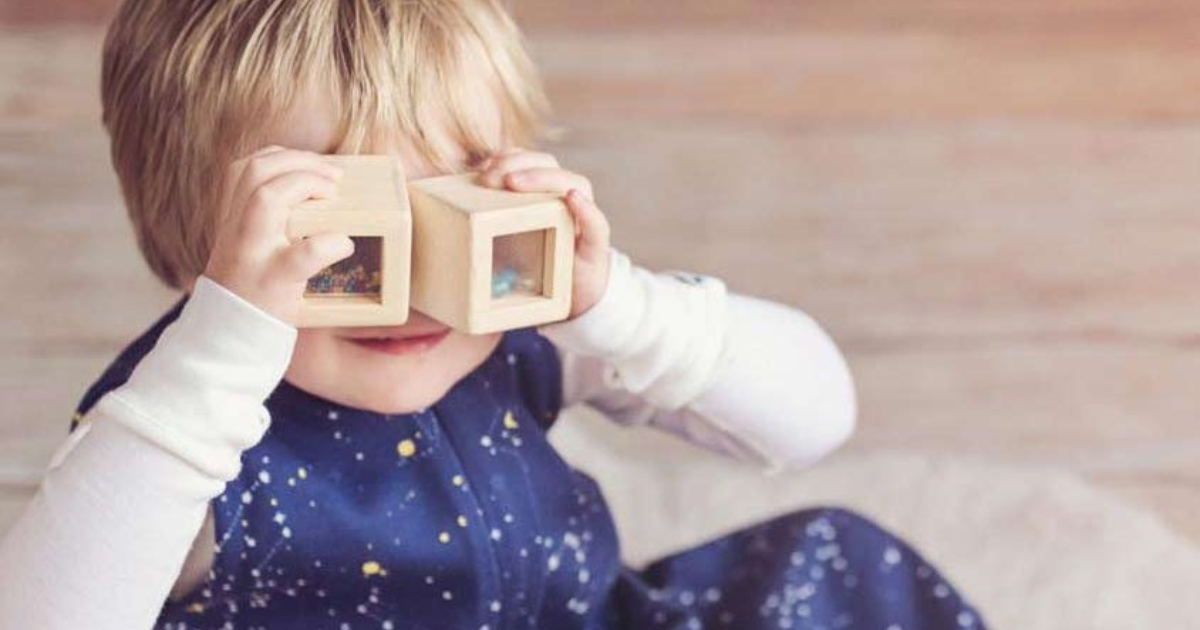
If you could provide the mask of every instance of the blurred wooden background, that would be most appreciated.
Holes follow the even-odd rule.
[[[1200,5],[1182,0],[947,0],[592,2],[522,0],[516,3],[568,134],[557,150],[566,164],[591,176],[614,225],[616,243],[646,266],[691,268],[725,277],[734,289],[796,304],[825,322],[847,350],[859,379],[863,412],[853,451],[959,452],[980,459],[1069,469],[1161,516],[1181,532],[1200,542],[1200,280]],[[111,0],[0,0],[0,292],[8,298],[0,314],[0,395],[24,424],[0,423],[0,463],[47,457],[77,395],[114,352],[172,299],[143,271],[125,224],[97,116],[98,44]]]

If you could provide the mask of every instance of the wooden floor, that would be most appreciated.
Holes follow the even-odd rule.
[[[853,450],[963,453],[986,460],[1067,468],[1161,516],[1180,531],[1200,542],[1200,157],[1200,7],[1185,0],[1017,0],[1001,3],[943,0],[604,2],[536,0],[516,3],[569,134],[557,148],[566,164],[591,176],[614,224],[615,242],[646,266],[691,268],[721,275],[737,290],[800,305],[828,325],[849,353],[860,382],[863,416]],[[63,426],[71,403],[62,392],[74,392],[169,299],[141,268],[121,213],[98,124],[95,74],[103,1],[0,2],[0,167],[0,292],[11,298],[0,314],[0,389],[9,413]],[[49,453],[53,433],[29,436],[0,425],[0,458]]]

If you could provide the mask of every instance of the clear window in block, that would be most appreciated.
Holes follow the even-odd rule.
[[[496,237],[493,241],[491,296],[493,300],[500,300],[541,297],[545,295],[544,281],[548,235],[548,229],[512,234]]]
[[[382,237],[352,237],[356,249],[352,256],[323,270],[309,280],[306,292],[306,297],[380,297],[382,285]]]

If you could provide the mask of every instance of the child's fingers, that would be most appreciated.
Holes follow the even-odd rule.
[[[248,155],[237,161],[245,164],[252,160],[272,154],[287,150],[287,148],[279,145],[267,145]]]
[[[247,233],[262,238],[286,232],[288,218],[293,207],[304,200],[330,198],[336,195],[336,183],[327,177],[307,171],[291,171],[280,175],[258,187],[250,196],[244,210],[243,224]]]
[[[315,153],[285,149],[274,151],[264,150],[260,154],[235,162],[231,170],[238,172],[239,179],[234,186],[231,200],[233,209],[243,207],[254,192],[265,183],[291,171],[310,171],[335,181],[341,177],[341,169],[323,159]]]
[[[560,168],[559,163],[555,157],[546,153],[523,151],[514,152],[495,155],[488,161],[486,169],[481,173],[481,184],[498,189],[503,186],[505,176],[511,172],[536,168]]]
[[[278,145],[268,145],[251,154],[251,157],[257,157],[281,151],[286,150],[286,148],[282,146]]]
[[[285,148],[278,145],[268,145],[249,155],[237,160],[230,164],[228,168],[229,184],[234,187],[239,184],[247,164],[253,160],[264,156],[286,150]]]
[[[322,270],[352,255],[355,248],[353,240],[348,236],[340,234],[317,234],[297,240],[282,252],[279,259],[280,271],[288,281],[295,282],[306,281]]]
[[[524,150],[517,147],[506,147],[488,155],[477,164],[477,170],[483,171],[489,169],[492,164],[500,158],[518,153],[524,152]]]
[[[596,260],[610,247],[611,229],[606,217],[591,199],[578,190],[571,190],[566,197],[566,202],[575,219],[577,235],[576,242],[576,254],[587,260]]]
[[[588,198],[592,198],[592,187],[590,181],[581,175],[559,168],[533,168],[508,173],[504,179],[504,184],[508,189],[518,192],[539,192],[565,195],[572,190],[576,190]]]
[[[267,149],[262,153],[257,155],[249,161],[244,175],[252,182],[264,182],[288,170],[311,170],[324,175],[332,179],[337,179],[341,173],[341,169],[314,152],[288,149],[274,150]]]

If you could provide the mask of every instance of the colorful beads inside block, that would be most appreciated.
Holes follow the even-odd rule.
[[[323,270],[309,280],[306,291],[308,295],[329,296],[376,296],[380,294],[382,287],[381,255],[382,241],[381,237],[351,237],[355,244],[355,252],[350,257]]]

